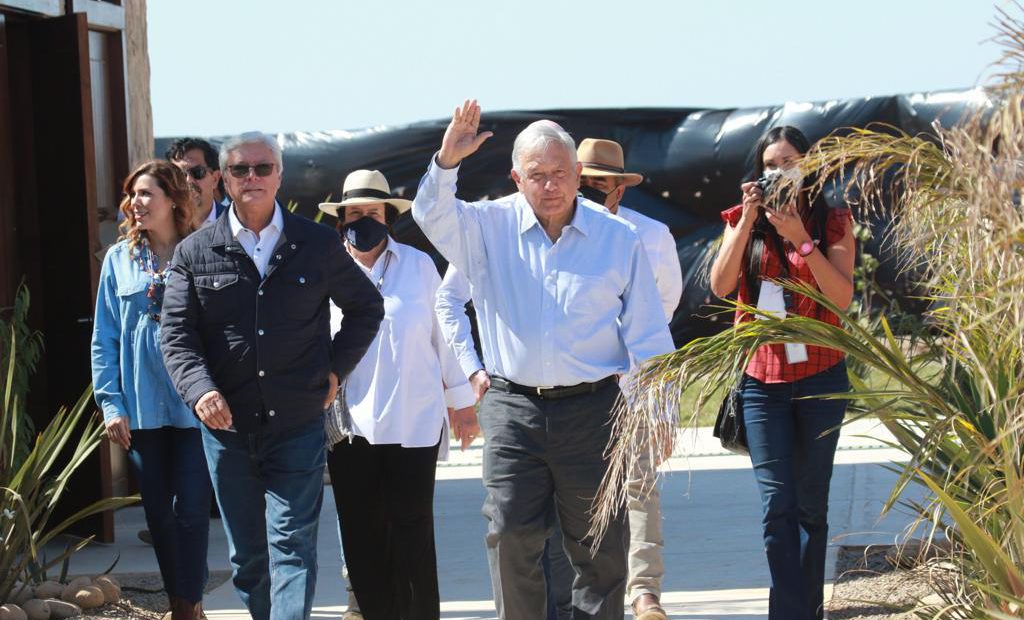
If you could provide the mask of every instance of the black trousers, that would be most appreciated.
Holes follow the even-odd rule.
[[[488,524],[486,543],[498,616],[504,620],[545,619],[547,611],[545,582],[542,561],[545,542],[554,531],[556,511],[563,535],[563,547],[574,570],[571,617],[575,620],[621,620],[624,616],[624,600],[627,577],[627,530],[624,511],[610,524],[597,551],[592,555],[588,536],[592,504],[608,465],[603,454],[610,440],[610,411],[620,391],[614,383],[596,392],[554,400],[503,392],[493,387],[486,392],[480,407],[480,421],[486,441],[484,448],[483,481],[488,494],[482,510]]]
[[[327,459],[342,535],[342,542],[351,584],[363,615],[368,620],[438,620],[440,612],[434,533],[433,502],[436,466],[439,444],[426,448],[405,448],[397,444],[373,445],[357,435],[353,441],[337,443]]]

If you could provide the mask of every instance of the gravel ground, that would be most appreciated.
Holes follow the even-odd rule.
[[[160,573],[132,573],[128,574],[114,574],[113,576],[122,586],[122,601],[87,611],[82,617],[86,620],[115,618],[133,620],[159,620],[169,608],[167,596],[163,589]],[[230,579],[231,571],[223,570],[221,571],[211,571],[205,591],[209,592]]]
[[[840,547],[838,555],[832,600],[826,605],[829,620],[916,620],[917,616],[911,612],[919,600],[934,594],[929,567],[923,566],[906,569],[895,569],[885,557],[891,546],[873,546],[869,547]]]

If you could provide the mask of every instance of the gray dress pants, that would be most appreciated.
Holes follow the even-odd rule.
[[[619,392],[617,385],[611,384],[595,392],[556,400],[503,392],[492,387],[481,402],[480,419],[485,438],[483,481],[488,493],[482,510],[489,523],[486,541],[496,607],[503,620],[532,620],[546,617],[546,592],[541,560],[545,542],[553,530],[552,498],[563,530],[564,546],[575,571],[572,596],[573,619],[622,619],[627,572],[625,509],[611,525],[595,555],[590,554],[589,528],[591,504],[607,467],[603,455],[610,436],[609,412]]]

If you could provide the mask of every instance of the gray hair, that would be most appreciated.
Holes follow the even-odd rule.
[[[577,163],[576,145],[572,137],[558,124],[550,120],[542,119],[532,123],[516,136],[512,151],[512,162],[513,168],[520,176],[524,175],[521,165],[521,158],[524,154],[532,152],[539,148],[545,148],[552,144],[558,144],[567,150],[571,155],[573,166]]]
[[[260,131],[249,131],[230,138],[222,143],[219,154],[219,165],[222,173],[227,174],[227,163],[230,153],[244,145],[255,144],[260,144],[265,146],[271,150],[279,173],[283,173],[282,149],[276,140],[270,136]]]

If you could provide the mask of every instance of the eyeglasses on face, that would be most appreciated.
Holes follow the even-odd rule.
[[[253,171],[257,177],[267,177],[274,171],[275,163],[261,163],[256,165],[240,164],[228,166],[228,170],[232,177],[241,179],[246,177]]]
[[[184,169],[184,172],[191,177],[196,180],[201,180],[207,176],[212,170],[202,165],[198,165],[188,168]]]

